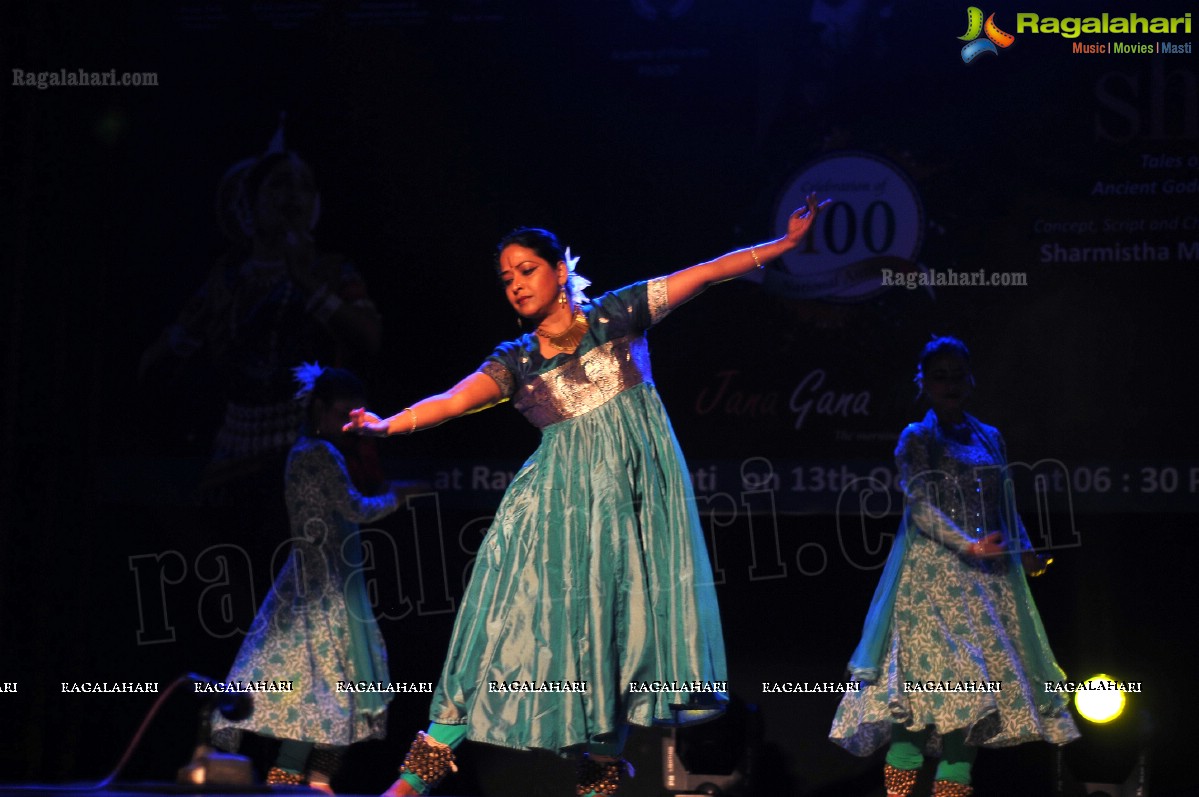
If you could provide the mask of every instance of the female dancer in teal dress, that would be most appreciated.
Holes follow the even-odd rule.
[[[542,431],[541,445],[515,476],[484,540],[463,600],[431,710],[432,727],[419,734],[389,795],[425,794],[454,766],[452,749],[465,738],[509,747],[581,754],[578,795],[613,795],[628,764],[619,759],[628,726],[685,722],[714,716],[724,704],[725,656],[712,576],[685,463],[652,379],[644,331],[708,286],[742,275],[797,246],[820,209],[813,197],[790,217],[786,236],[584,302],[571,256],[547,230],[523,229],[506,236],[497,249],[497,266],[507,299],[522,319],[536,323],[536,331],[498,347],[479,369],[445,393],[422,400],[387,419],[357,410],[346,428],[374,434],[408,434],[508,400]]]
[[[357,523],[377,520],[395,510],[407,486],[396,482],[384,495],[364,496],[351,481],[346,456],[360,440],[342,431],[345,416],[366,397],[363,385],[353,373],[339,369],[304,366],[295,369],[302,388],[297,403],[306,406],[307,428],[291,448],[286,464],[285,497],[291,524],[291,552],[247,634],[228,676],[228,682],[286,684],[289,688],[256,693],[252,714],[234,721],[214,712],[214,741],[225,749],[237,749],[242,731],[280,740],[279,754],[266,779],[270,785],[301,784],[332,794],[330,784],[348,744],[386,735],[387,694],[342,692],[338,682],[384,682],[388,680],[386,651],[361,575],[363,553]]]
[[[1079,736],[1061,695],[1044,691],[1044,683],[1065,678],[1053,657],[1025,579],[1025,571],[1038,576],[1048,564],[1035,553],[1006,493],[1006,452],[1001,434],[963,411],[974,386],[966,345],[954,338],[936,338],[924,348],[916,380],[932,407],[922,422],[907,426],[895,451],[905,502],[904,518],[867,617],[863,637],[849,664],[852,677],[862,684],[861,691],[843,696],[829,738],[854,754],[865,756],[889,743],[884,778],[889,797],[905,797],[912,792],[925,751],[940,755],[933,794],[948,797],[972,794],[971,768],[978,746],[1003,747],[1040,739],[1061,745]]]

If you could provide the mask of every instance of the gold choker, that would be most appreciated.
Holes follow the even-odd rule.
[[[555,348],[560,351],[570,353],[575,351],[586,334],[589,330],[589,324],[585,315],[581,309],[575,308],[572,322],[563,332],[556,334],[548,333],[539,326],[536,331],[538,335],[546,340]]]

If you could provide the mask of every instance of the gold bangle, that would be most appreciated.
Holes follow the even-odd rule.
[[[750,252],[756,267],[760,269],[764,267],[760,260],[756,252],[756,247],[750,247]]]
[[[411,421],[412,419],[411,427],[408,433],[410,435],[416,431],[417,424],[417,420],[415,410],[411,407],[406,407],[403,411],[411,413]]]

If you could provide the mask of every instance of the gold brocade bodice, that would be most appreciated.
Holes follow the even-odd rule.
[[[539,428],[580,416],[599,407],[629,388],[644,383],[653,383],[647,342],[643,335],[629,335],[603,343],[577,356],[573,356],[557,367],[534,376],[522,384],[513,386],[511,395],[514,405],[530,423]],[[512,376],[501,366],[490,362],[482,369],[502,385]]]

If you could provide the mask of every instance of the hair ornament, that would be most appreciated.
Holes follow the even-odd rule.
[[[564,259],[568,269],[568,288],[570,292],[572,301],[577,304],[589,301],[583,292],[587,288],[592,284],[590,280],[575,271],[576,265],[580,258],[572,255],[569,245],[565,250]]]
[[[306,404],[310,401],[317,379],[327,370],[317,362],[311,363],[302,363],[291,370],[298,388],[293,398]]]

